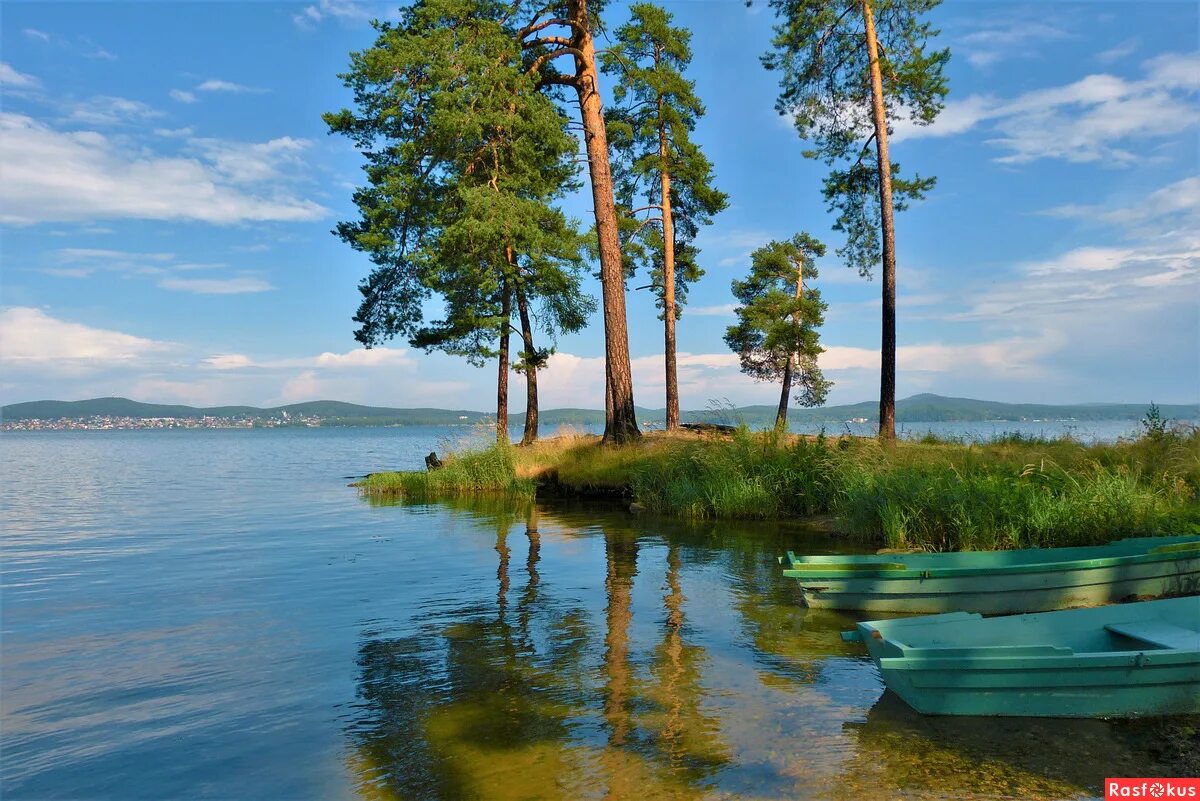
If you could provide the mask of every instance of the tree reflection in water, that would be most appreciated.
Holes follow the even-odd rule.
[[[1105,722],[1012,722],[921,718],[880,691],[879,678],[865,656],[837,636],[854,621],[843,614],[803,610],[771,557],[796,544],[804,532],[761,524],[691,526],[633,518],[623,513],[460,502],[452,513],[454,530],[474,548],[456,591],[363,631],[357,659],[358,701],[349,714],[350,763],[360,794],[369,798],[827,798],[1074,798],[1093,792],[1109,765],[1131,775],[1155,775],[1146,751]]]

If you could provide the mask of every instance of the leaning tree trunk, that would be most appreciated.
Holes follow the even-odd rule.
[[[668,142],[665,128],[660,121],[659,140],[661,199],[661,209],[663,232],[663,303],[666,399],[666,427],[668,431],[677,429],[680,423],[676,354],[675,249],[672,208],[670,196],[671,182],[668,166]],[[662,119],[663,100],[659,97],[659,119]]]
[[[776,431],[786,431],[790,394],[793,375],[793,357],[789,356],[784,368],[781,393],[775,424]]]
[[[782,389],[775,426],[778,431],[786,431],[789,399],[794,372],[793,365],[799,366],[798,354],[793,353],[789,356],[784,368],[782,384]],[[803,297],[804,283],[804,262],[803,258],[796,262],[797,275],[794,299],[799,300]],[[792,314],[793,324],[798,330],[801,325],[801,315],[799,309]]]
[[[524,349],[523,368],[526,378],[526,413],[524,429],[521,444],[527,446],[537,440],[539,427],[538,413],[537,356],[534,343],[526,295],[523,286],[518,283],[516,287],[516,294]]]
[[[589,166],[598,239],[605,339],[606,373],[611,395],[611,408],[606,416],[605,442],[620,443],[639,437],[633,394],[623,271],[606,130],[598,87],[598,74],[587,4],[587,0],[569,0],[569,13],[575,32],[574,42],[579,53],[575,55],[576,77],[574,84],[578,96]]]
[[[896,300],[894,213],[892,194],[891,164],[888,149],[888,133],[878,46],[870,0],[862,0],[862,5],[869,58],[872,107],[878,161],[882,243],[882,317],[879,438],[886,440],[895,440]]]
[[[508,399],[509,345],[510,336],[509,323],[511,315],[511,296],[507,281],[501,283],[502,302],[500,335],[498,350],[497,406],[496,437],[499,444],[509,444],[508,423]]]

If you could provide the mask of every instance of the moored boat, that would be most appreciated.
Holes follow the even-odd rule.
[[[961,611],[997,614],[1032,612],[1105,604],[1135,596],[1152,598],[1200,592],[1200,536],[1172,536],[1123,539],[1103,546],[978,552],[797,556],[790,552],[779,560],[785,565],[784,575],[798,579],[804,600],[810,607],[921,614]]]
[[[843,633],[843,639],[863,641],[889,688],[922,714],[1057,717],[1121,717],[1200,713],[1200,596],[991,618],[964,612],[859,623],[854,631]]]

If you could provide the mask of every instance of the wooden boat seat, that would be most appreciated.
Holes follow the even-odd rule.
[[[1166,649],[1200,650],[1200,631],[1189,629],[1160,620],[1150,620],[1125,623],[1114,623],[1105,625],[1105,630],[1155,646]]]

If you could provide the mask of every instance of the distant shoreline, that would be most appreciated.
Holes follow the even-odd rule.
[[[462,409],[372,407],[335,401],[313,401],[277,407],[229,406],[204,408],[181,405],[148,404],[117,397],[72,401],[37,401],[0,406],[0,430],[63,429],[74,430],[212,428],[463,426],[488,425],[495,417],[490,413]],[[1063,405],[1006,403],[923,394],[897,401],[897,423],[908,427],[941,424],[1088,425],[1096,422],[1141,421],[1150,404],[1094,403]],[[878,403],[868,401],[856,404],[792,409],[788,418],[798,426],[826,426],[830,431],[850,426],[875,426]],[[683,411],[684,422],[711,422],[760,428],[773,426],[776,410],[774,405],[736,407],[714,401],[708,409]],[[539,416],[543,427],[604,425],[604,411],[580,408],[544,409]],[[1200,420],[1200,404],[1159,404],[1163,417],[1173,420]],[[638,408],[637,419],[649,429],[661,424],[665,414],[662,409]],[[523,426],[524,414],[512,414],[509,425]]]

